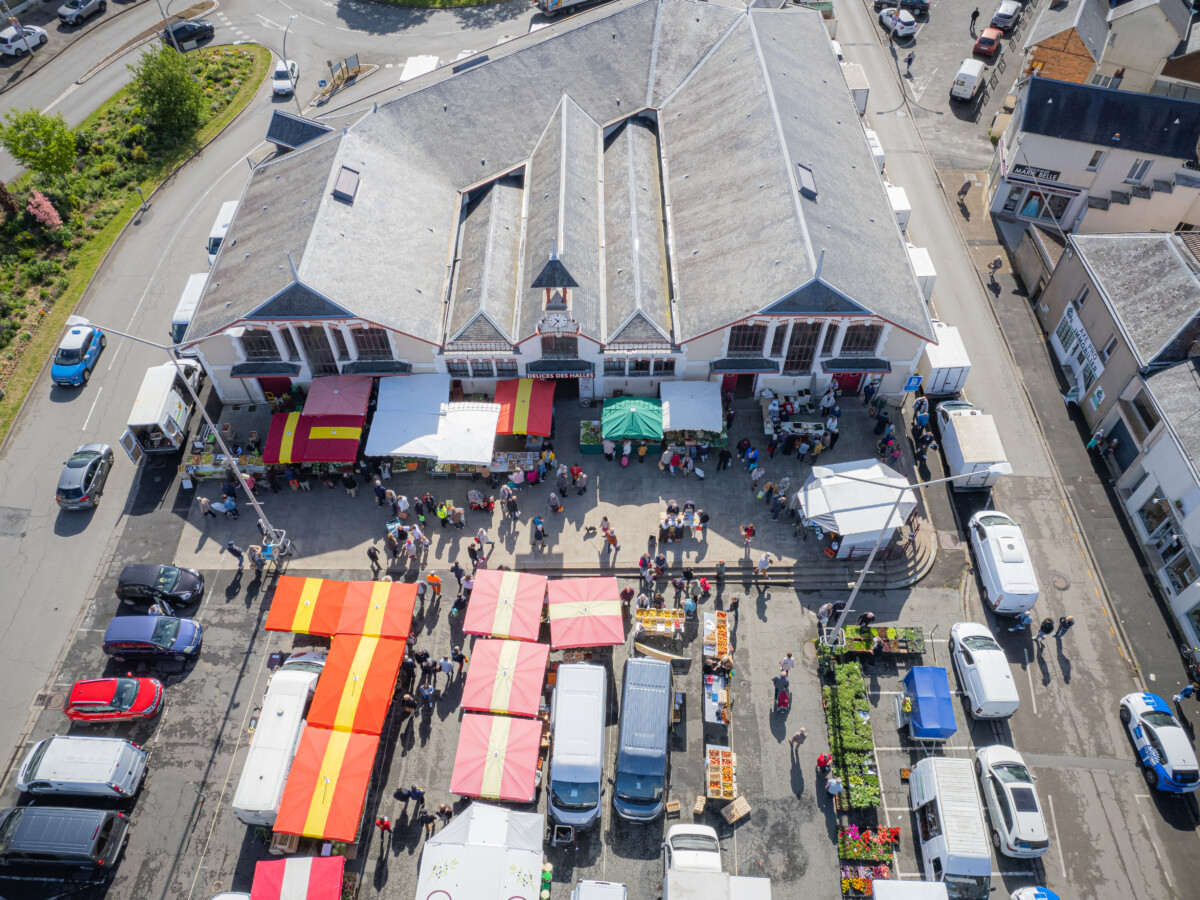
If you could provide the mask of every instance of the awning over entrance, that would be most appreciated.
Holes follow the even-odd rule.
[[[553,380],[516,379],[497,382],[495,402],[501,406],[497,428],[497,434],[527,434],[547,436],[551,433],[553,418],[554,386]]]
[[[821,363],[823,371],[827,373],[865,373],[870,372],[887,373],[891,371],[891,361],[877,358],[850,357],[848,358],[837,358],[825,360]]]
[[[230,377],[237,378],[278,377],[297,377],[300,372],[299,364],[277,361],[272,362],[254,362],[235,364],[230,371]]]
[[[764,358],[726,358],[710,362],[710,370],[714,373],[745,374],[759,373],[764,374],[774,374],[780,371],[779,365],[777,361]]]
[[[411,363],[392,360],[360,360],[345,364],[342,369],[343,375],[365,375],[378,376],[407,375],[411,373]]]
[[[287,464],[313,462],[340,463],[353,463],[356,459],[365,419],[364,415],[306,416],[301,413],[278,413],[273,415],[263,455],[265,464]]]
[[[630,439],[661,440],[663,433],[663,417],[662,402],[657,398],[635,397],[623,397],[605,400],[602,411],[601,428],[602,436],[609,440]]]

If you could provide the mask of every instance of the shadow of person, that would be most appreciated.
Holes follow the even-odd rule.
[[[1056,655],[1060,670],[1062,672],[1064,683],[1069,685],[1071,678],[1071,673],[1072,665],[1062,648],[1062,643],[1059,639],[1057,642]]]
[[[958,208],[963,217],[969,222],[971,218],[971,213],[964,199],[958,199]]]
[[[1051,683],[1051,677],[1049,668],[1045,658],[1044,645],[1041,641],[1035,641],[1036,649],[1036,659],[1042,675],[1042,683],[1045,687]]]
[[[793,745],[791,752],[791,764],[790,777],[793,794],[797,797],[802,797],[805,789],[805,782],[804,769],[800,758],[798,746]]]

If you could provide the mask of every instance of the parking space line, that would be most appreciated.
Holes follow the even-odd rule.
[[[1165,864],[1158,847],[1158,843],[1155,839],[1145,815],[1139,811],[1139,816],[1142,820],[1145,828],[1149,837],[1151,846],[1158,861],[1160,870],[1163,874],[1168,883],[1168,885],[1173,891],[1175,886],[1168,867]]]
[[[1049,807],[1051,823],[1054,833],[1054,837],[1055,847],[1058,852],[1060,863],[1062,877],[1065,879],[1067,875],[1065,865],[1065,860],[1062,850],[1062,846],[1057,827],[1056,817],[1054,809],[1053,799],[1051,795],[1047,795],[1047,802]]]
[[[103,389],[102,385],[96,392],[95,397],[83,424],[81,431],[86,431],[92,414],[94,413],[99,397]]]
[[[1023,648],[1023,652],[1025,663],[1025,668],[1029,684],[1031,700],[1033,707],[1033,712],[1036,717],[1037,714],[1036,696],[1034,693],[1034,688],[1032,678],[1032,670],[1030,663],[1029,653],[1027,648]]]

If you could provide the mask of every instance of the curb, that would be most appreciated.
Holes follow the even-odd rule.
[[[365,64],[366,71],[356,75],[352,82],[344,82],[339,86],[333,88],[327,93],[319,93],[315,99],[311,100],[305,108],[306,110],[315,110],[325,105],[336,95],[355,86],[380,69],[379,64]]]
[[[157,38],[162,32],[154,31],[141,40],[117,50],[102,60],[77,79],[73,84],[80,85],[85,84],[108,67],[115,63],[134,50],[144,46]],[[209,0],[212,4],[209,8],[197,14],[196,18],[210,14],[220,8],[219,0]],[[231,44],[211,44],[208,46],[235,46],[241,42],[235,42]]]

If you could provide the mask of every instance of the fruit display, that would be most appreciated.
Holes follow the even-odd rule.
[[[707,752],[706,778],[707,786],[706,796],[711,799],[722,799],[731,800],[737,798],[736,771],[737,760],[736,754],[730,751],[709,748]]]
[[[729,639],[727,621],[727,613],[719,610],[716,614],[716,654],[719,658],[729,652]]]

